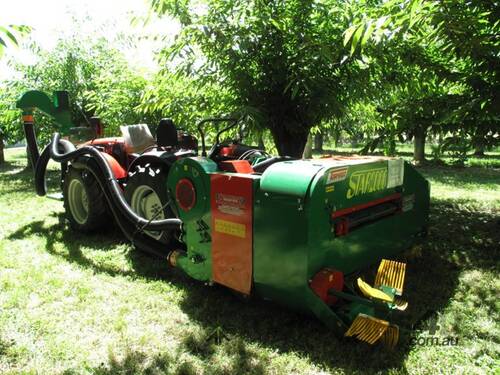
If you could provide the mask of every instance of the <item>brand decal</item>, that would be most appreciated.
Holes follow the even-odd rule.
[[[328,174],[326,184],[330,184],[341,181],[345,180],[345,179],[347,175],[348,168],[337,168],[331,170],[327,172]]]
[[[230,215],[234,215],[239,216],[243,215],[246,201],[244,197],[240,196],[231,195],[229,194],[217,193],[215,198],[216,202],[217,209],[222,212]]]
[[[404,161],[401,159],[394,159],[392,160],[388,160],[388,169],[387,188],[390,188],[402,185],[404,180]]]
[[[380,168],[367,170],[357,171],[351,174],[349,181],[348,188],[346,196],[348,199],[365,194],[385,189],[387,185],[387,168]]]
[[[218,232],[241,238],[246,238],[246,225],[230,221],[218,219],[215,219],[215,231]]]

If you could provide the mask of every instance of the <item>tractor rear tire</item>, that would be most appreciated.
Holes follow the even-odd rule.
[[[134,170],[130,173],[124,192],[125,197],[134,212],[138,215],[148,220],[157,220],[169,218],[176,218],[169,205],[166,205],[169,200],[167,189],[167,182],[168,172],[160,166],[148,164],[146,165],[137,165]],[[144,233],[158,241],[167,244],[171,244],[178,239],[179,234],[177,230],[151,231],[146,230]]]
[[[76,231],[86,233],[101,231],[109,226],[111,220],[108,210],[108,206],[103,193],[98,183],[93,175],[88,171],[76,169],[70,166],[65,176],[63,184],[64,208],[71,228]]]

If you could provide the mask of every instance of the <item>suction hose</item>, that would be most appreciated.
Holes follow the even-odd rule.
[[[94,158],[87,156],[81,156],[72,161],[72,166],[75,168],[84,170],[89,172],[95,177],[101,188],[107,201],[110,202],[109,206],[116,222],[127,239],[140,249],[147,252],[166,259],[172,250],[182,248],[184,247],[180,242],[176,241],[170,245],[166,245],[157,241],[141,232],[132,224],[120,209],[111,203],[113,193],[109,189],[108,185],[103,182],[105,180],[101,170]]]
[[[50,159],[51,148],[50,144],[45,147],[41,154],[40,154],[34,128],[33,118],[24,121],[24,127],[23,125],[28,151],[28,157],[34,170],[35,189],[38,196],[45,196],[47,191],[45,177],[47,166]],[[67,152],[75,150],[75,146],[70,142],[66,140],[60,140],[60,147],[63,147],[64,152]],[[67,162],[61,163],[61,173],[63,178],[67,168]]]
[[[119,184],[115,178],[106,160],[100,152],[95,148],[90,146],[86,146],[76,149],[71,150],[65,142],[61,142],[59,133],[54,133],[51,144],[50,153],[51,158],[56,161],[62,163],[71,161],[81,156],[89,155],[93,158],[86,159],[95,161],[95,166],[88,168],[92,172],[103,190],[110,206],[117,209],[123,217],[129,221],[135,226],[143,229],[159,231],[178,228],[182,225],[182,221],[176,218],[149,221],[137,215],[131,208],[125,199]],[[60,147],[64,149],[64,153],[59,152]]]
[[[46,182],[45,176],[48,163],[51,157],[51,143],[49,143],[43,150],[38,159],[36,163],[34,180],[35,184],[35,190],[38,196],[45,196],[47,191]],[[75,146],[70,142],[66,140],[59,140],[59,147],[63,153],[67,153],[76,150]],[[61,165],[61,181],[62,181],[67,170],[67,162],[63,162]]]

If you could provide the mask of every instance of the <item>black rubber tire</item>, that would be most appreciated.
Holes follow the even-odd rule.
[[[169,200],[167,189],[167,182],[168,172],[164,166],[152,164],[148,164],[144,165],[137,165],[129,174],[129,178],[124,190],[124,196],[128,203],[132,206],[132,198],[136,189],[142,186],[146,186],[155,192],[163,207]],[[151,236],[163,244],[171,244],[179,239],[179,230],[164,230],[159,237]],[[175,216],[169,205],[166,205],[163,210],[164,218],[175,218]],[[146,230],[146,234],[151,235]]]
[[[97,232],[105,230],[109,227],[112,220],[105,197],[98,183],[90,172],[74,168],[70,166],[67,171],[64,178],[63,187],[64,205],[66,216],[72,229],[76,231],[86,233]],[[78,180],[82,185],[87,197],[88,205],[87,216],[84,221],[76,219],[70,207],[70,185],[73,180]]]

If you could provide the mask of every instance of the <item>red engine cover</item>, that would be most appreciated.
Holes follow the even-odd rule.
[[[226,161],[223,161],[219,163],[219,168],[223,171],[225,171],[235,173],[240,173],[249,174],[254,172],[254,171],[248,160],[230,160]]]
[[[82,146],[89,146],[89,145],[102,147],[105,152],[101,152],[106,159],[111,168],[116,179],[121,179],[127,177],[127,172],[125,168],[117,161],[113,155],[113,147],[118,144],[119,145],[123,145],[124,141],[122,137],[111,137],[107,138],[99,138],[83,143]]]
[[[116,179],[121,179],[127,177],[127,172],[114,157],[106,153],[102,152],[101,153],[105,158],[110,166]]]

